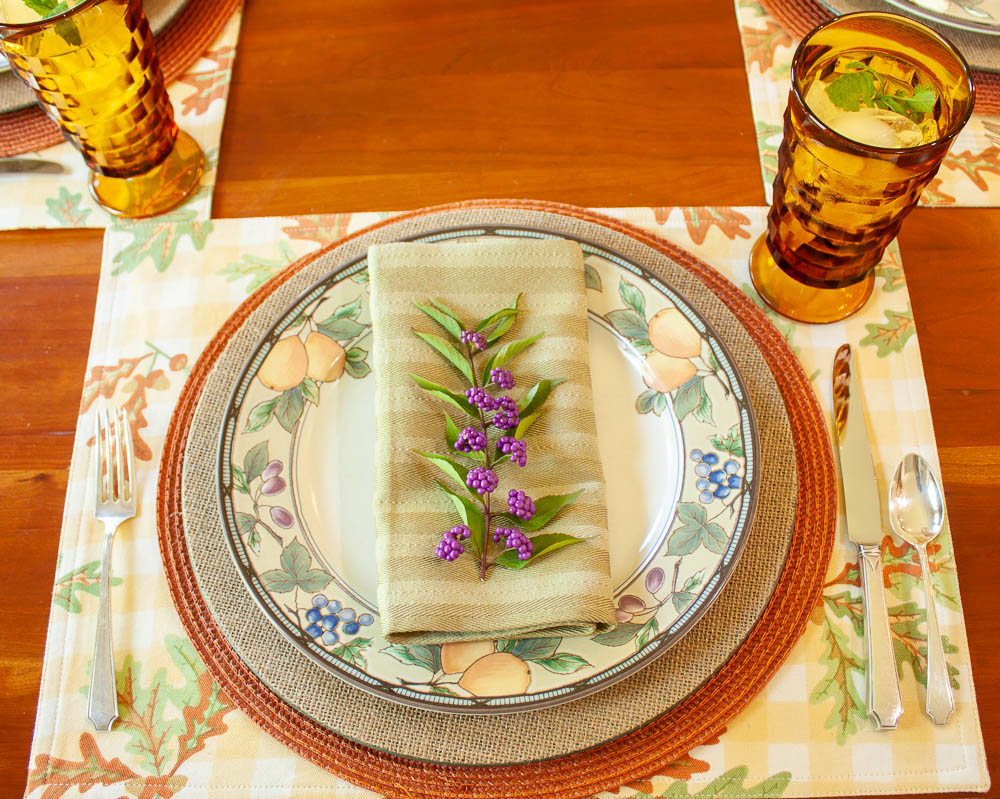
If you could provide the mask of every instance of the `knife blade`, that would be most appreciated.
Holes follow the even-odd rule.
[[[5,158],[0,160],[0,174],[42,173],[47,174],[64,174],[69,171],[62,165],[55,162],[38,159]]]
[[[844,493],[848,538],[858,546],[863,593],[866,657],[867,710],[880,730],[895,729],[903,711],[883,589],[881,546],[883,527],[881,504],[872,455],[871,437],[864,411],[864,398],[852,348],[846,343],[836,353],[833,366],[833,399],[841,478]]]

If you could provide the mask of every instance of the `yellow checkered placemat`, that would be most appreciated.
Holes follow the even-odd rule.
[[[185,224],[210,219],[221,135],[242,13],[237,11],[202,56],[180,77],[168,87],[178,125],[197,141],[206,156],[206,164],[200,187],[183,205],[159,218]],[[68,141],[34,153],[25,153],[16,157],[39,158],[60,163],[69,172],[58,175],[33,173],[0,175],[0,229],[37,228],[110,228],[122,231],[136,223],[115,217],[101,208],[91,196],[88,189],[88,170],[78,151]]]
[[[778,149],[781,143],[783,118],[789,92],[791,61],[798,39],[783,29],[757,0],[735,0],[737,17],[743,49],[766,199],[771,202],[773,181],[777,172]],[[974,114],[967,125],[954,141],[937,175],[924,190],[920,202],[927,206],[975,206],[992,207],[1000,205],[1000,117]]]
[[[291,752],[254,726],[220,691],[195,654],[172,605],[159,556],[154,508],[158,465],[168,422],[188,368],[245,296],[297,258],[391,214],[367,213],[199,222],[155,221],[107,231],[93,337],[69,479],[27,790],[27,797],[222,797],[375,796],[337,778]],[[805,796],[985,790],[989,784],[949,530],[931,546],[933,578],[957,708],[949,726],[937,729],[922,712],[926,634],[917,552],[887,536],[883,542],[887,601],[905,711],[897,731],[877,733],[865,716],[863,634],[855,551],[841,531],[822,596],[806,632],[775,679],[716,740],[699,747],[655,777],[620,788],[617,796]],[[893,244],[879,269],[875,295],[862,312],[843,323],[823,326],[799,325],[771,317],[803,362],[828,413],[831,405],[830,374],[834,350],[845,340],[854,343],[869,398],[890,397],[892,402],[868,402],[872,426],[877,433],[876,467],[884,488],[903,453],[916,450],[938,465],[919,348],[898,250]],[[140,513],[117,536],[113,568],[114,631],[120,717],[112,733],[94,733],[85,715],[96,616],[103,528],[93,519],[93,408],[100,399],[127,407],[136,437]],[[702,208],[597,209],[663,237],[700,257],[750,293],[746,256],[764,224],[766,208]]]

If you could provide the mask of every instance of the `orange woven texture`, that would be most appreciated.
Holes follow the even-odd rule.
[[[573,206],[527,201],[483,200],[436,207],[398,216],[348,237],[352,238],[401,219],[444,211],[474,208],[516,208],[560,214],[600,224],[634,238],[674,259],[704,282],[737,315],[758,346],[780,387],[791,423],[799,475],[795,527],[787,562],[766,610],[743,644],[714,676],[676,708],[644,728],[590,750],[538,763],[493,767],[455,766],[422,762],[383,753],[346,740],[294,710],[257,678],[224,639],[200,596],[186,548],[181,503],[181,473],[189,429],[206,377],[244,320],[286,279],[341,241],[294,263],[244,302],[212,340],[193,367],[171,419],[159,473],[157,520],[161,551],[171,595],[192,643],[227,695],[265,731],[302,756],[354,784],[393,797],[448,799],[581,798],[656,774],[696,746],[712,738],[767,685],[800,636],[819,597],[832,550],[836,524],[836,486],[832,453],[824,419],[807,377],[782,335],[741,291],[713,269],[677,247],[629,225]]]
[[[816,26],[831,19],[836,16],[816,0],[761,0],[762,5],[786,31],[801,39]],[[971,71],[976,92],[974,111],[986,115],[1000,115],[1000,74],[986,71],[973,69]]]
[[[240,5],[241,0],[190,0],[160,35],[155,38],[156,51],[168,86],[188,69],[205,51]],[[0,158],[38,150],[61,143],[64,139],[58,127],[45,113],[40,106],[33,106],[0,115]]]

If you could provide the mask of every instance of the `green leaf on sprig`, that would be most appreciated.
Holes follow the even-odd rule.
[[[469,401],[464,395],[451,390],[413,374],[409,375],[417,384],[420,387],[432,395],[450,402],[471,417],[475,419],[479,419],[479,411]]]
[[[528,430],[536,421],[542,415],[543,411],[539,410],[534,413],[521,417],[514,434],[514,438],[515,438],[521,441]]]
[[[485,542],[485,524],[481,509],[476,503],[457,493],[445,485],[436,481],[438,485],[451,499],[463,522],[470,530],[470,542],[476,555],[479,556],[482,552],[482,548]]]
[[[449,450],[453,450],[456,442],[461,431],[447,412],[444,412],[444,416],[446,421],[446,440]]]
[[[506,308],[500,310],[480,321],[476,327],[476,332],[490,331],[487,335],[487,342],[490,343],[500,338],[514,323],[516,315],[518,311],[518,305],[522,294],[519,292],[512,305]],[[493,326],[505,323],[504,327],[499,330]]]
[[[482,382],[484,385],[488,383],[490,373],[493,368],[500,368],[518,354],[542,338],[545,332],[542,332],[528,338],[516,340],[500,347],[490,358],[485,365],[482,372]]]
[[[450,315],[438,310],[414,301],[414,305],[448,332],[456,341],[460,339],[462,328],[460,322]]]
[[[535,500],[535,512],[529,522],[524,522],[522,526],[525,531],[532,532],[536,531],[548,524],[557,513],[577,499],[583,492],[583,488],[570,494],[564,495],[551,495]]]
[[[453,310],[436,300],[431,299],[431,303],[441,312],[451,318],[454,322],[458,324],[460,331],[467,329],[464,323],[458,315]]]
[[[305,546],[294,539],[281,551],[280,562],[281,568],[267,571],[259,576],[266,590],[275,593],[286,593],[298,589],[309,592],[320,591],[331,582],[333,576],[321,570],[311,568],[311,556]]]
[[[444,339],[438,336],[417,331],[412,331],[440,354],[459,371],[471,385],[475,383],[474,374],[469,359],[456,347]]]
[[[517,549],[507,549],[496,558],[495,565],[514,570],[519,570],[560,549],[570,545],[582,542],[584,539],[560,533],[549,533],[539,535],[532,538],[534,548],[531,557],[525,560],[519,560]]]
[[[432,462],[442,470],[446,474],[464,486],[466,486],[466,478],[469,470],[461,464],[445,456],[418,450],[412,450],[417,454]]]
[[[554,379],[545,379],[541,380],[532,387],[518,403],[519,415],[523,417],[531,414],[540,408],[549,395],[552,389],[562,382],[565,382],[565,378],[558,378]],[[518,434],[517,438],[521,438]]]

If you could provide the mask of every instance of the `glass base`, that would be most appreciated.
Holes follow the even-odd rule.
[[[778,266],[771,254],[763,234],[755,243],[750,256],[750,274],[753,285],[764,301],[778,313],[793,320],[808,323],[829,323],[841,320],[860,310],[865,304],[872,292],[874,284],[874,274],[873,270],[862,280],[852,285],[840,288],[817,288],[798,282]]]
[[[164,161],[146,173],[128,178],[118,178],[99,175],[92,172],[90,176],[90,189],[92,195],[103,208],[115,215],[131,218],[140,218],[154,216],[175,208],[194,192],[198,186],[204,169],[204,156],[199,146],[189,134],[179,130],[173,149]]]

